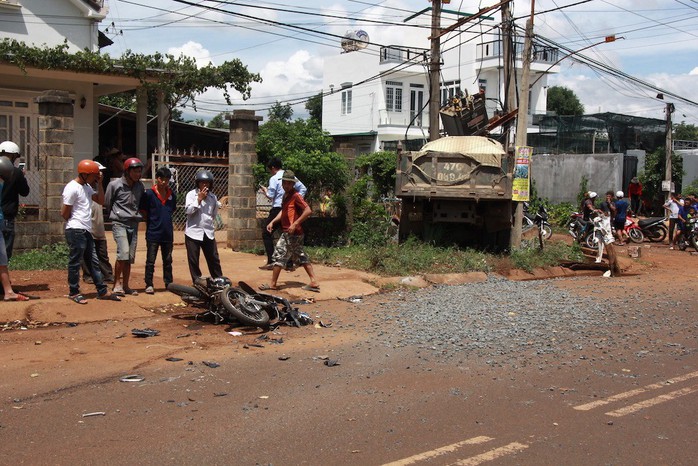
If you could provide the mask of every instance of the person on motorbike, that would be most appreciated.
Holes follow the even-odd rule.
[[[586,194],[581,206],[582,216],[583,214],[584,225],[581,231],[579,238],[580,240],[585,237],[588,231],[593,228],[590,221],[592,216],[595,215],[595,212],[599,212],[596,208],[594,203],[598,193],[589,190]]]

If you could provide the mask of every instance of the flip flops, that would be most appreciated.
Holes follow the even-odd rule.
[[[263,284],[258,286],[259,290],[264,291],[274,290],[278,290],[278,287],[273,287],[267,284]]]
[[[319,286],[304,285],[302,288],[303,290],[308,291],[319,293],[320,291],[320,290]]]
[[[4,301],[27,301],[31,299],[31,298],[20,293],[16,293],[15,297],[9,297],[11,298],[6,297],[5,296]]]
[[[88,301],[86,299],[83,295],[79,294],[75,295],[69,296],[69,299],[78,304],[87,304]]]
[[[113,293],[112,294],[99,296],[96,298],[100,300],[114,301],[118,302],[122,301],[121,298],[117,295]]]

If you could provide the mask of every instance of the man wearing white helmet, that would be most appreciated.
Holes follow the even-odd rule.
[[[15,166],[11,177],[5,181],[2,190],[2,209],[5,220],[5,226],[2,233],[4,238],[8,260],[12,257],[15,233],[15,221],[19,208],[19,196],[27,196],[30,191],[23,169]],[[9,158],[13,165],[20,156],[20,150],[18,145],[10,141],[5,141],[0,144],[0,156],[5,156]]]
[[[623,191],[617,191],[615,203],[616,211],[613,221],[613,229],[614,229],[620,245],[624,245],[625,227],[625,223],[629,208],[629,202],[624,197]]]

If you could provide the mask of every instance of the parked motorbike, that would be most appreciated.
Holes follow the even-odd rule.
[[[570,220],[568,224],[568,230],[571,236],[580,244],[585,244],[593,232],[593,227],[590,222],[583,219],[583,214],[579,212],[572,212],[570,215]],[[589,246],[593,248],[597,246]]]
[[[680,237],[678,244],[679,249],[683,251],[687,249],[689,246],[693,247],[698,252],[698,219],[689,219],[686,226],[686,230],[684,232]]]
[[[642,243],[644,240],[644,235],[641,228],[638,225],[632,218],[633,217],[628,216],[625,223],[624,230],[625,233],[632,242],[637,243]]]
[[[182,297],[183,301],[195,307],[206,309],[204,315],[209,314],[213,316],[216,324],[226,321],[235,320],[243,324],[257,327],[266,328],[270,326],[270,319],[278,318],[277,304],[291,307],[287,300],[255,292],[253,288],[243,282],[239,282],[239,286],[233,286],[230,280],[226,277],[211,278],[207,277],[201,277],[191,286],[169,283],[167,290]]]
[[[652,242],[662,242],[666,237],[668,233],[668,230],[665,224],[665,217],[654,217],[640,220],[637,223],[645,237]]]
[[[548,213],[543,204],[539,206],[538,212],[534,215],[531,215],[528,211],[528,203],[524,202],[523,232],[534,227],[538,228],[540,236],[545,240],[549,239],[552,235],[552,228],[548,221]]]

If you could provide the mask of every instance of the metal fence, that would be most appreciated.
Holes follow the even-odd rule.
[[[184,230],[186,222],[185,203],[187,193],[196,188],[195,177],[197,172],[203,170],[210,170],[214,177],[214,181],[212,190],[221,204],[215,223],[216,230],[221,230],[226,228],[228,221],[229,213],[228,192],[229,164],[227,154],[205,153],[154,153],[152,161],[152,171],[150,175],[153,179],[157,168],[166,167],[172,171],[171,187],[177,193],[177,208],[173,216],[174,230]]]

